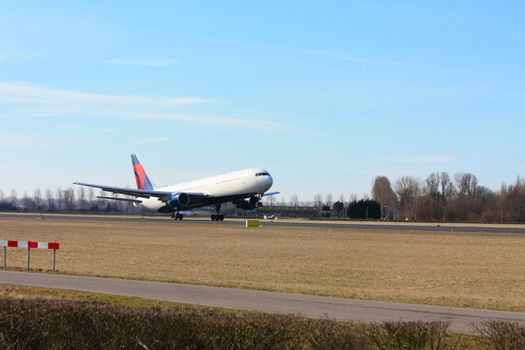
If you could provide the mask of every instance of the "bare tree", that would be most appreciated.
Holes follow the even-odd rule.
[[[29,196],[27,191],[24,191],[24,195],[22,201],[23,205],[25,210],[35,210],[35,204],[32,198]]]
[[[397,206],[397,199],[396,195],[392,189],[391,184],[388,178],[384,176],[377,176],[374,182],[372,191],[372,195],[373,199],[379,202],[381,206],[382,217],[392,217],[392,212]]]
[[[421,200],[421,205],[419,206],[418,215],[427,220],[447,220],[447,212],[449,200],[455,193],[455,187],[448,173],[444,172],[439,173],[435,172],[426,177],[424,190],[425,196]]]
[[[54,199],[52,190],[48,188],[46,191],[45,195],[47,204],[47,209],[48,211],[52,211],[56,210],[55,205],[55,201]]]
[[[293,194],[290,198],[290,202],[289,202],[291,206],[293,206],[297,207],[299,204],[299,199],[297,194]]]
[[[455,174],[455,179],[458,197],[460,198],[469,197],[474,197],[477,193],[478,185],[478,181],[475,175],[468,173],[464,173],[460,172],[460,173]]]
[[[70,188],[67,189],[63,191],[63,197],[65,209],[69,211],[73,211],[75,207],[75,193],[74,189],[70,187]]]
[[[514,222],[525,222],[525,178],[518,177],[514,185],[508,185],[504,195],[505,195],[504,202],[504,211],[507,213],[505,221]]]
[[[267,206],[274,206],[276,202],[276,200],[275,196],[266,196],[268,197],[264,197],[265,201]]]
[[[78,193],[77,197],[80,208],[81,209],[83,209],[86,205],[86,193],[84,187],[81,186],[77,191]]]
[[[475,175],[468,173],[459,172],[461,173],[456,173],[454,177],[457,191],[455,200],[453,202],[452,216],[455,220],[466,221],[476,221],[473,217],[475,215],[479,216],[481,213],[473,214],[479,211],[480,198],[477,198],[479,194],[478,181]]]
[[[43,204],[41,191],[38,187],[34,192],[33,197],[34,204],[36,208],[34,208],[41,211],[43,208]]]
[[[402,217],[409,218],[417,221],[417,200],[420,195],[421,191],[421,186],[420,182],[417,178],[410,176],[404,176],[397,180],[394,186],[396,192],[399,198],[400,204],[400,212]]]
[[[58,211],[62,211],[65,206],[64,198],[64,194],[60,187],[56,189],[56,207]]]
[[[323,198],[322,194],[318,193],[314,195],[314,206],[319,209],[322,207],[323,203]]]
[[[447,206],[449,199],[455,192],[455,188],[453,183],[448,173],[444,172],[441,172],[440,177],[441,200],[442,216],[442,220],[446,222],[447,214]]]
[[[424,189],[426,194],[432,197],[436,197],[436,199],[439,195],[439,188],[440,178],[438,173],[431,173],[427,178],[425,181],[425,189]]]
[[[13,189],[11,192],[11,197],[13,206],[16,206],[17,204],[17,192]]]
[[[331,207],[332,207],[333,202],[333,198],[332,193],[328,193],[326,196],[326,201],[325,199],[326,206]]]

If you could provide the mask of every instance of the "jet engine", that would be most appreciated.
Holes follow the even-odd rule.
[[[171,198],[167,203],[169,206],[174,207],[184,207],[188,206],[189,202],[189,196],[185,193],[180,192],[182,193],[176,193],[172,194]]]
[[[261,203],[259,198],[258,198],[254,196],[247,199],[241,200],[234,203],[237,207],[246,210],[252,210],[257,208],[262,207],[262,203]]]

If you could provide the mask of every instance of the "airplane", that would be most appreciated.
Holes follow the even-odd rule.
[[[215,206],[215,214],[210,215],[212,221],[224,221],[224,215],[220,214],[221,203],[231,202],[239,208],[246,210],[252,210],[262,206],[261,199],[265,196],[276,195],[280,192],[267,192],[273,184],[273,180],[270,174],[264,169],[252,168],[165,187],[158,188],[154,186],[136,155],[132,153],[131,158],[136,181],[137,189],[75,182],[76,185],[98,188],[104,191],[131,196],[135,198],[123,198],[104,196],[98,196],[98,198],[131,202],[137,205],[141,205],[148,209],[163,213],[171,213],[173,219],[183,220],[183,215],[179,211],[208,206]]]

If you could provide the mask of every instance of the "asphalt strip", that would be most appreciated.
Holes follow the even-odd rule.
[[[473,333],[471,324],[486,321],[499,321],[516,322],[525,325],[525,313],[424,305],[362,300],[265,291],[157,282],[108,278],[11,271],[0,271],[0,283],[72,290],[126,296],[191,304],[283,314],[299,314],[307,317],[320,318],[328,318],[343,321],[363,322],[402,321],[420,320],[425,321],[450,321],[450,330],[465,333]]]

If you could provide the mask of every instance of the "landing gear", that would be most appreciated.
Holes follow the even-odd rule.
[[[177,210],[176,212],[174,211],[171,216],[174,220],[183,220],[183,214],[180,214]]]
[[[223,221],[224,219],[224,215],[214,214],[211,215],[211,220],[214,221]]]
[[[221,215],[220,212],[221,204],[215,204],[216,214],[212,214],[211,216],[211,220],[214,221],[223,221],[224,219],[224,215]]]

